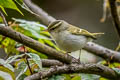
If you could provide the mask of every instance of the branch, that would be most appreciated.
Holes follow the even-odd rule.
[[[56,60],[46,59],[42,59],[42,65],[45,67],[56,66],[57,65],[58,66],[62,66],[64,64],[61,62]]]
[[[108,0],[108,1],[110,5],[110,9],[113,20],[113,22],[115,26],[118,33],[120,39],[120,23],[119,16],[117,11],[116,0]]]
[[[70,65],[66,65],[53,67],[46,71],[42,71],[38,73],[32,75],[25,78],[24,80],[40,80],[44,78],[49,77],[56,74],[69,73],[83,73],[96,74],[109,79],[114,80],[118,80],[118,76],[119,78],[120,76],[117,75],[115,71],[105,66],[97,64],[79,64],[81,65],[77,64],[72,64]]]
[[[96,55],[103,58],[104,59],[108,61],[119,62],[120,62],[120,53],[112,50],[99,45],[92,42],[88,42],[86,46],[85,45],[84,49],[90,52],[92,52],[92,54]]]
[[[0,10],[0,15],[3,20],[4,23],[7,28],[8,26],[8,24],[3,13],[1,7]]]
[[[0,26],[0,34],[1,34],[19,42],[39,52],[40,52],[44,53],[49,56],[54,57],[54,59],[60,60],[61,61],[65,63],[77,62],[78,61],[74,58],[68,55],[62,54],[64,53],[59,52],[52,48],[46,45],[42,44],[37,41],[33,40],[33,39],[26,36],[20,33],[15,31],[9,27],[6,27]],[[114,57],[112,59],[112,61],[120,62],[120,53],[116,52],[101,46],[91,42],[89,42],[85,47],[85,49],[93,53],[94,54],[99,56],[105,59],[109,60],[112,58],[110,57]]]
[[[63,63],[57,60],[47,59],[41,59],[42,63],[42,66],[47,67],[54,66],[58,65],[56,66],[62,66],[63,64]],[[13,65],[18,61],[21,59],[18,59],[16,60],[9,64]],[[27,59],[30,61],[32,59]]]
[[[39,15],[39,16],[36,17],[42,22],[42,23],[47,25],[51,22],[55,21],[56,19],[51,16],[50,16],[44,11],[36,5],[35,4],[30,1],[32,0],[23,0],[26,5],[35,13]],[[36,15],[35,14],[35,16],[36,16]]]
[[[49,56],[54,57],[54,59],[56,59],[62,61],[62,62],[67,63],[77,62],[79,61],[71,56],[67,55],[66,55],[61,52],[57,51],[56,50],[52,48],[37,41],[32,39],[33,38],[30,38],[20,33],[15,31],[9,27],[5,27],[0,25],[0,34],[1,34],[12,39],[25,45],[39,52],[41,52]]]

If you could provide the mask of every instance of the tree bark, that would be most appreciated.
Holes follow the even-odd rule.
[[[83,73],[96,74],[109,79],[112,80],[118,80],[119,77],[118,76],[115,71],[105,66],[97,64],[69,64],[71,65],[66,65],[53,67],[46,71],[42,71],[33,75],[27,77],[23,80],[41,80],[46,77],[49,77],[56,74],[69,73]]]

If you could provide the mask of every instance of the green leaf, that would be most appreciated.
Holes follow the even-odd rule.
[[[17,55],[9,57],[5,62],[6,63],[10,63],[17,59],[18,58],[24,56],[26,54],[20,54],[22,55]]]
[[[120,75],[120,69],[118,68],[112,68],[116,73]]]
[[[107,79],[102,77],[98,80],[109,80]]]
[[[92,74],[80,74],[82,80],[97,80],[101,77],[100,76]]]
[[[8,55],[10,54],[17,53],[15,54],[19,53],[16,49],[15,47],[16,43],[16,41],[9,38],[6,38],[2,43],[5,47],[6,53],[8,53]]]
[[[29,21],[21,19],[11,18],[17,22],[24,24],[29,24],[31,28],[37,31],[41,31],[40,30],[41,27],[46,29],[47,27],[34,21]]]
[[[44,44],[44,43],[43,39],[38,39],[39,42]]]
[[[64,80],[64,76],[58,75],[53,75],[52,77],[47,80]]]
[[[14,0],[18,3],[23,4],[23,0]]]
[[[55,49],[60,51],[60,49],[50,40],[44,40],[46,39],[42,40],[50,46],[55,48]]]
[[[31,58],[39,67],[41,71],[42,69],[42,63],[40,58],[37,54],[31,53],[26,53],[30,58],[31,56]]]
[[[76,76],[71,79],[72,80],[81,80],[81,77],[80,76]]]
[[[5,67],[9,69],[14,72],[14,68],[9,64],[4,61],[6,60],[0,59],[0,64]]]
[[[4,6],[3,8],[0,4],[0,7],[5,14],[7,15],[6,10],[5,12]]]
[[[16,53],[16,54],[19,53],[16,49],[15,47],[16,43],[17,42],[7,37],[2,41],[2,45],[6,48],[4,48],[6,53],[9,55],[10,53],[10,55]]]
[[[40,30],[44,28],[45,30],[47,27],[43,25],[33,21],[28,21],[20,19],[17,19],[13,18],[14,21],[15,19],[15,21],[20,23],[19,26],[21,27],[25,30],[27,31],[24,31],[24,32],[28,31],[27,34],[28,32],[30,33],[26,35],[31,37],[32,37],[32,36],[37,38],[44,39],[51,39],[46,36],[40,33],[41,32],[43,32]],[[25,34],[26,34],[27,33],[25,33]],[[23,34],[24,34],[24,33],[23,33]]]
[[[120,67],[120,63],[115,62],[113,63],[114,67],[118,68],[117,67],[119,68]]]
[[[40,34],[45,35],[49,37],[50,37],[50,33],[48,32],[46,32],[41,29],[41,30]]]
[[[0,17],[0,22],[3,22],[3,20],[1,16]]]
[[[10,79],[9,80],[15,80],[15,75],[14,75],[14,72],[12,71],[10,69],[3,66],[0,66],[0,76],[6,80]],[[11,78],[10,77],[8,77],[8,75],[11,75]],[[8,75],[5,75],[5,73],[8,74]],[[7,79],[6,78],[7,77]],[[12,78],[12,79],[11,79]]]
[[[41,58],[47,59],[48,57],[46,55],[35,50],[27,47],[28,52],[35,53],[36,54]]]
[[[23,74],[16,80],[25,80],[23,79],[29,75]]]
[[[26,72],[28,67],[26,63],[22,62],[18,64],[18,68],[15,70],[16,76],[16,80],[19,80],[19,77],[20,79],[22,75]]]
[[[0,80],[6,80],[4,78],[0,76]]]
[[[0,0],[0,6],[7,8],[13,9],[16,10],[23,15],[23,13],[18,9],[16,5],[13,1],[14,0]]]
[[[61,74],[64,76],[64,80],[71,80],[71,78],[70,74]]]

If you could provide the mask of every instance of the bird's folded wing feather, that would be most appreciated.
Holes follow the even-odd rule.
[[[73,34],[76,35],[82,35],[93,38],[94,39],[95,39],[102,34],[105,34],[103,33],[91,33],[84,29],[81,29],[77,27],[70,25],[72,26],[68,28],[68,31]]]

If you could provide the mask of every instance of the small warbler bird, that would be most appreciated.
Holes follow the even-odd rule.
[[[48,25],[48,29],[47,29],[49,33],[50,33],[52,37],[55,41],[58,47],[63,50],[67,52],[73,52],[79,50],[80,50],[80,54],[81,52],[81,49],[85,46],[87,42],[92,41],[90,40],[95,39],[102,34],[105,34],[103,33],[91,33],[86,30],[79,28],[68,23],[63,20],[57,20],[53,22]],[[80,55],[79,56],[79,63],[80,61]]]

